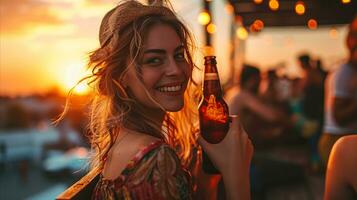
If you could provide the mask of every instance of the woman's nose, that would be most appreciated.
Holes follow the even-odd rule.
[[[181,75],[182,73],[182,67],[179,62],[178,62],[173,58],[171,58],[167,61],[169,62],[166,70],[166,75],[170,76],[174,76]]]

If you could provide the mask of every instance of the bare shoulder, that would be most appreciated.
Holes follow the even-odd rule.
[[[350,136],[345,136],[339,139],[335,144],[332,151],[331,156],[331,160],[334,164],[339,166],[338,168],[348,182],[352,185],[354,185],[355,189],[357,189],[357,174],[354,172],[357,165],[357,135],[348,135]]]
[[[154,142],[159,141],[159,139],[155,137],[145,134],[137,132],[131,131],[123,131],[121,133],[122,137],[119,137],[117,141],[114,144],[112,148],[109,152],[107,162],[106,162],[102,173],[105,178],[112,180],[118,177],[128,164],[135,156],[138,152],[149,145]]]
[[[336,142],[333,148],[333,149],[337,154],[338,155],[343,154],[347,154],[347,152],[351,152],[352,153],[348,153],[350,159],[350,156],[355,156],[357,159],[357,155],[353,152],[356,152],[357,146],[357,135],[349,135],[341,138]]]

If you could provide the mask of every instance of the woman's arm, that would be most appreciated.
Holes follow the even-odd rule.
[[[268,105],[259,99],[258,97],[251,94],[247,92],[242,92],[241,97],[240,95],[241,107],[247,108],[260,117],[265,120],[265,121],[274,123],[275,122],[281,121],[282,118],[283,120],[285,116],[282,116],[282,113]]]

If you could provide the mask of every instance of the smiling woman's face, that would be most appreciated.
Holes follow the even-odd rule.
[[[146,41],[144,40],[143,53],[139,61],[141,70],[140,74],[142,85],[136,74],[135,68],[131,66],[125,79],[127,84],[127,86],[138,101],[144,105],[153,108],[163,108],[167,111],[171,111],[172,112],[180,110],[184,104],[184,94],[191,72],[190,67],[185,58],[185,50],[179,37],[173,28],[168,25],[162,24],[157,24],[150,28],[147,34]]]

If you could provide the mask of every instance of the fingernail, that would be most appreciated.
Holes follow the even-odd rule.
[[[231,123],[233,119],[234,118],[238,118],[238,115],[229,115],[229,122]]]

